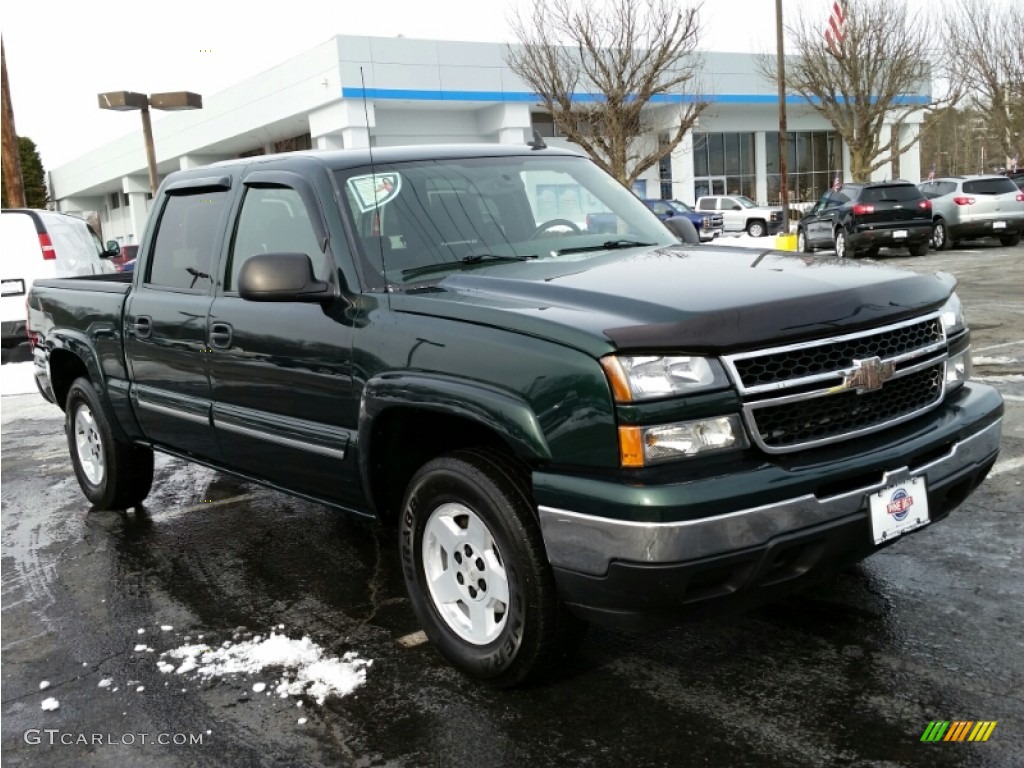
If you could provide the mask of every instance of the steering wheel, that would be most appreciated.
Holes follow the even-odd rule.
[[[578,225],[569,220],[561,218],[558,218],[549,220],[538,226],[528,239],[534,239],[547,230],[555,226],[568,226],[574,233],[578,234],[582,232]]]

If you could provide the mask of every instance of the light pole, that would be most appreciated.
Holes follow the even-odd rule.
[[[161,93],[149,95],[127,91],[119,91],[98,94],[99,108],[115,111],[141,110],[141,113],[151,192],[155,197],[157,190],[157,172],[154,146],[150,116],[150,107],[167,111],[202,109],[202,97],[198,94],[186,91]]]

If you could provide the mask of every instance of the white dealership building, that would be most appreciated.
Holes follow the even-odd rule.
[[[408,144],[464,142],[525,143],[537,129],[551,146],[568,146],[526,84],[507,67],[503,44],[339,36],[217,94],[204,95],[203,110],[154,115],[153,130],[159,176],[225,159],[304,149],[335,149]],[[681,145],[640,179],[633,191],[644,197],[674,197],[691,203],[699,194],[744,194],[762,203],[779,199],[777,86],[757,75],[753,54],[706,52],[697,88],[710,105]],[[61,211],[98,213],[105,240],[114,238],[125,244],[140,241],[150,202],[148,175],[142,133],[137,130],[51,171],[51,193]],[[837,174],[848,177],[848,148],[827,122],[799,96],[787,96],[791,197],[815,200]],[[692,94],[666,95],[648,107],[652,124],[663,126],[665,134]],[[917,146],[900,158],[900,176],[913,180],[921,177]],[[912,121],[897,128],[903,142],[920,128]],[[663,131],[655,131],[637,140],[656,143]],[[875,171],[879,179],[893,176],[888,164]],[[908,97],[924,104],[926,93]]]

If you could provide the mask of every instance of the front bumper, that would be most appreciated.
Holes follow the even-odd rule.
[[[702,228],[698,231],[700,240],[703,242],[709,242],[722,235],[724,231],[724,227],[718,227],[716,228]]]
[[[878,549],[871,539],[867,495],[908,477],[926,477],[932,522],[942,519],[977,487],[997,458],[1001,434],[1002,399],[991,387],[970,383],[942,408],[898,430],[902,437],[881,448],[870,446],[842,460],[827,459],[794,468],[769,465],[749,473],[660,486],[623,486],[595,480],[558,483],[536,472],[534,480],[543,536],[562,599],[579,614],[594,621],[628,627],[667,623],[687,616],[744,608],[777,598],[813,580],[866,557]],[[717,495],[719,512],[679,519],[695,508],[706,512],[708,499]],[[770,495],[779,485],[793,489],[783,497],[751,506],[750,501]],[[872,480],[830,493],[846,476],[854,480],[870,476]]]

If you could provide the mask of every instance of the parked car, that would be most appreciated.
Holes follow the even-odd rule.
[[[710,242],[724,232],[724,221],[721,213],[698,212],[685,203],[676,200],[644,199],[644,204],[653,211],[663,222],[676,217],[682,217],[688,219],[696,228],[700,242]]]
[[[70,215],[46,210],[26,209],[3,209],[0,216],[0,250],[2,257],[2,294],[0,298],[0,318],[3,348],[13,347],[26,341],[26,296],[35,279],[114,273],[110,259],[114,252],[104,248],[96,235],[84,220]]]
[[[89,503],[100,510],[133,508],[148,497],[156,449],[381,522],[392,528],[411,607],[432,644],[459,670],[497,686],[516,685],[559,664],[586,620],[639,629],[763,604],[828,576],[946,517],[981,483],[998,458],[1004,405],[997,389],[971,379],[970,335],[951,274],[922,275],[881,265],[819,262],[796,254],[680,244],[641,202],[590,160],[567,150],[490,145],[357,149],[240,159],[171,173],[157,192],[134,275],[37,281],[28,298],[36,377],[45,398],[62,408],[72,471]],[[616,235],[590,232],[550,211],[538,178],[601,200],[623,222]]]
[[[121,272],[125,272],[132,271],[139,247],[139,244],[128,244],[120,246],[120,253],[111,258],[111,262],[114,266],[116,271]]]
[[[729,196],[701,196],[696,202],[695,207],[698,213],[718,212],[722,215],[724,230],[728,232],[745,232],[752,237],[760,237],[780,233],[782,226],[782,208],[761,206],[743,195],[731,195]]]
[[[932,245],[937,250],[946,250],[953,247],[958,241],[985,238],[996,238],[1004,246],[1018,245],[1024,230],[1024,192],[1008,177],[995,174],[944,177],[921,183],[918,188],[932,203],[933,228]]]
[[[922,256],[927,253],[932,235],[932,205],[915,185],[906,180],[847,183],[838,190],[831,189],[800,219],[797,232],[797,251],[809,253],[821,248],[834,249],[838,258],[853,257],[861,255],[875,256],[881,247],[907,247],[911,255]]]
[[[1009,170],[1004,173],[1011,181],[1013,181],[1018,188],[1024,191],[1024,170],[1009,171]]]
[[[700,244],[702,239],[698,229],[699,224],[695,224],[688,216],[674,213],[670,216],[658,216],[664,226],[683,244]],[[587,215],[585,222],[585,230],[591,233],[614,234],[619,232],[624,223],[619,216],[611,212],[595,212]],[[656,201],[643,201],[653,212],[653,207],[648,203]]]

